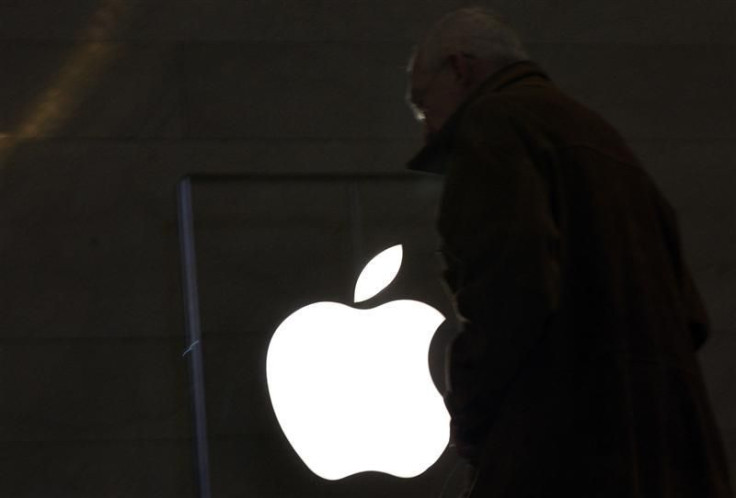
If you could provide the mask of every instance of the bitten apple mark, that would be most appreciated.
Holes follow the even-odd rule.
[[[271,339],[266,358],[266,379],[273,409],[284,435],[298,456],[315,475],[327,480],[338,480],[362,472],[378,472],[401,478],[413,478],[424,472],[440,458],[449,441],[450,417],[430,375],[428,353],[432,337],[445,318],[439,311],[426,303],[405,299],[399,299],[368,309],[354,308],[341,303],[323,301],[310,304],[295,311],[280,323]],[[402,245],[396,245],[381,252],[366,264],[356,281],[354,301],[363,301],[376,295],[394,280],[402,264]]]
[[[354,293],[354,302],[358,303],[371,298],[387,287],[394,279],[398,273],[401,266],[403,255],[403,249],[401,243],[383,251],[368,262],[363,269],[357,280]]]

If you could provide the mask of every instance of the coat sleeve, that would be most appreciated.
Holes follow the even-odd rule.
[[[472,450],[489,427],[503,399],[503,393],[523,366],[523,361],[539,337],[549,316],[558,308],[560,296],[560,234],[551,212],[547,183],[541,169],[546,166],[533,163],[528,149],[531,138],[502,107],[493,106],[493,111],[486,111],[487,107],[468,111],[459,127],[438,216],[438,228],[445,265],[444,278],[461,325],[460,331],[448,349],[445,403],[452,417],[451,428],[452,440],[462,457],[472,458]]]
[[[698,350],[704,345],[711,333],[711,322],[704,304],[684,255],[678,217],[677,213],[657,190],[658,201],[656,205],[659,210],[666,243],[672,257],[673,270],[678,282],[682,301],[681,307],[686,316],[694,349]]]

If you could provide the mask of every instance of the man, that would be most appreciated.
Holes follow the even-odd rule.
[[[731,497],[727,462],[695,354],[709,335],[709,320],[683,256],[676,215],[620,135],[599,115],[563,94],[528,56],[510,27],[493,12],[473,7],[447,15],[416,49],[410,64],[410,100],[417,117],[424,123],[427,144],[409,164],[410,169],[446,174],[437,223],[445,265],[444,278],[462,326],[448,353],[448,389],[444,399],[451,415],[452,444],[475,470],[467,491],[469,497],[663,498]]]

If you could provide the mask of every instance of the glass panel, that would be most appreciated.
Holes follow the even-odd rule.
[[[394,300],[416,300],[433,307],[446,318],[432,336],[427,362],[437,397],[444,387],[443,371],[444,349],[457,327],[450,303],[441,284],[441,263],[436,252],[438,243],[434,223],[442,187],[441,178],[420,175],[326,176],[241,176],[193,179],[193,206],[199,286],[210,474],[212,496],[373,498],[377,496],[428,497],[456,495],[462,471],[453,451],[447,449],[426,471],[413,478],[401,478],[377,471],[356,472],[364,467],[391,467],[382,460],[350,464],[351,454],[368,451],[351,444],[335,455],[352,475],[338,480],[323,479],[310,470],[286,437],[273,409],[267,383],[267,354],[271,338],[283,320],[302,307],[325,300],[354,308],[348,319],[357,320],[349,332],[371,323],[366,312]],[[366,264],[383,250],[400,243],[404,254],[399,272],[386,288],[364,302],[353,303],[356,280]],[[390,362],[381,351],[399,351],[399,341],[390,340],[374,349],[365,342],[352,362],[349,357],[326,383],[350,377],[347,370],[359,363],[369,369],[366,399]],[[302,392],[305,413],[334,399],[360,403],[353,390],[323,394],[316,392],[324,383],[307,383]],[[404,399],[391,398],[385,411],[397,425],[408,424],[413,418],[401,415]],[[316,356],[314,362],[295,356],[295,369],[330,362],[332,357],[307,352],[303,354]],[[311,434],[329,454],[329,437]],[[335,329],[330,315],[319,329],[323,334]],[[343,440],[372,427],[356,427],[354,431],[344,429]],[[387,443],[386,455],[401,453],[406,449]],[[393,328],[400,330],[420,321],[411,319]],[[374,372],[371,361],[365,361],[369,350],[376,356]],[[288,370],[283,375],[312,375]],[[335,353],[348,346],[334,344]],[[333,410],[346,409],[338,404]]]

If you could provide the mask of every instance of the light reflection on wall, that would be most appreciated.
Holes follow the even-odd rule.
[[[28,106],[15,130],[0,134],[0,172],[4,168],[6,160],[20,141],[51,136],[57,131],[72,114],[84,96],[86,91],[95,84],[101,72],[114,55],[122,50],[121,45],[110,42],[121,25],[123,20],[132,10],[130,0],[103,0],[99,7],[91,17],[89,23],[75,38],[80,41],[80,45],[71,52],[49,84]]]

